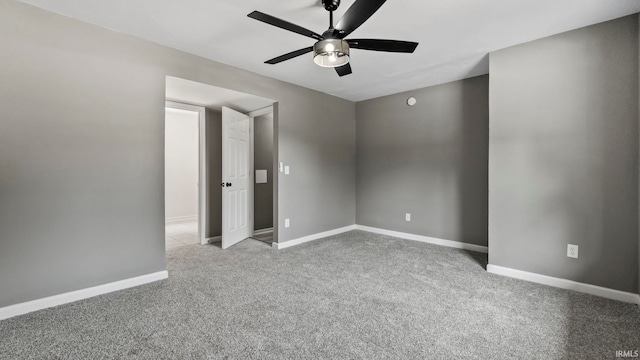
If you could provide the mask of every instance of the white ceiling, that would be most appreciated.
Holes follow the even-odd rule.
[[[328,14],[318,0],[283,0],[277,1],[244,0],[20,0],[27,3],[61,14],[271,77],[355,101],[363,100],[488,73],[488,52],[630,14],[640,12],[640,0],[389,0],[364,24],[347,38],[377,38],[415,41],[421,43],[413,54],[383,53],[353,49],[351,53],[353,74],[340,78],[333,69],[321,68],[314,64],[310,54],[275,65],[267,65],[264,61],[288,52],[312,45],[315,40],[248,18],[247,14],[255,9],[321,33],[328,27]],[[355,0],[343,0],[335,14],[335,23]]]
[[[241,112],[246,113],[272,106],[275,100],[265,98],[241,92],[231,90],[175,77],[166,76],[166,98],[167,100],[198,105],[218,110],[225,106]]]

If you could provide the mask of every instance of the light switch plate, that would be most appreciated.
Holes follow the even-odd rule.
[[[285,166],[284,169],[285,175],[289,175],[290,174],[290,170],[289,166]]]
[[[406,221],[409,222],[411,221],[411,215],[410,213],[406,213],[405,218]]]

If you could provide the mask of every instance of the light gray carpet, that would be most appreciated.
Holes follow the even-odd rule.
[[[101,358],[150,359],[190,359],[213,358],[256,359],[309,359],[313,358],[354,359],[508,359],[615,358],[615,350],[640,349],[640,312],[637,306],[489,274],[484,269],[487,255],[355,231],[282,250],[274,250],[262,242],[247,240],[225,251],[213,245],[188,245],[168,251],[169,280],[117,292],[6,320],[0,322],[0,359],[97,359]]]
[[[259,234],[254,234],[252,237],[252,239],[258,240],[266,243],[270,245],[273,243],[273,232],[269,232],[265,233]]]

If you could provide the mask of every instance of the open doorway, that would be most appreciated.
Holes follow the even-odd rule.
[[[273,186],[274,182],[273,139],[273,106],[245,114],[223,105],[222,110],[222,196],[223,211],[222,216],[222,248],[225,249],[243,240],[251,237],[269,244],[273,244]]]
[[[169,249],[186,245],[204,243],[204,231],[206,224],[204,201],[206,197],[206,188],[199,185],[205,183],[205,173],[206,155],[204,149],[205,115],[204,108],[180,103],[166,102],[165,109],[165,248]]]
[[[255,176],[253,196],[253,208],[254,212],[253,223],[253,238],[271,245],[274,241],[273,230],[274,218],[273,214],[274,174],[274,162],[273,141],[274,137],[273,128],[273,107],[268,107],[248,114],[253,117],[253,151],[254,157],[253,167]]]
[[[206,195],[200,199],[202,210],[199,214],[200,236],[203,244],[213,244],[222,247],[222,239],[225,234],[223,220],[226,214],[223,205],[223,199],[225,195],[225,183],[236,183],[223,178],[224,157],[223,152],[223,106],[235,110],[248,116],[251,124],[251,149],[247,153],[251,158],[249,171],[250,177],[248,185],[251,193],[247,195],[246,205],[250,210],[247,238],[254,237],[254,217],[261,216],[258,230],[270,232],[269,239],[260,238],[269,244],[278,238],[272,224],[277,223],[277,196],[272,195],[277,193],[277,139],[277,102],[274,100],[178,78],[166,76],[166,98],[168,102],[202,108],[204,123],[202,127],[205,131],[200,132],[201,149],[204,153],[202,157],[207,159],[200,172],[204,176],[199,182],[206,191]],[[256,154],[253,147],[253,134],[254,118],[268,115],[270,131],[269,149],[270,165],[259,160],[260,170],[266,170],[266,183],[255,184],[254,158]],[[254,211],[255,206],[254,195],[257,186],[261,189],[257,190],[262,194],[265,187],[270,187],[270,200],[259,194],[259,211]],[[266,229],[262,219],[266,216],[271,218],[270,226]],[[261,140],[264,132],[260,126],[260,138]],[[261,117],[260,125],[267,120]],[[263,211],[267,206],[270,211]],[[266,165],[271,167],[263,169]],[[167,235],[171,230],[167,229]]]

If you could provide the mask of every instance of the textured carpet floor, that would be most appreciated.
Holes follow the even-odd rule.
[[[485,271],[486,255],[355,231],[282,250],[274,250],[261,241],[247,240],[225,251],[215,246],[190,245],[168,250],[169,279],[6,320],[0,322],[0,359],[98,359],[102,358],[149,359],[190,359],[213,358],[256,359],[307,359],[311,358],[354,359],[558,359],[565,358],[586,359],[615,358],[616,350],[640,350],[640,311],[637,306],[494,275]]]

